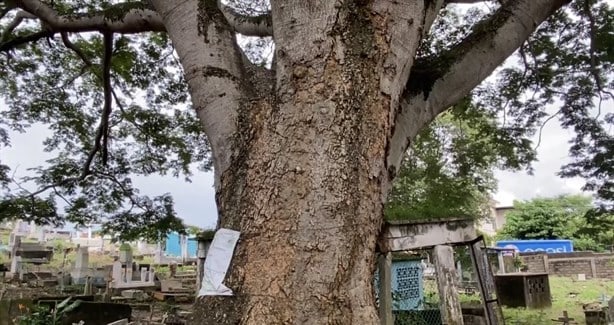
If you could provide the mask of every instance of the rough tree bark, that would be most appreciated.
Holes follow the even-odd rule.
[[[484,31],[465,48],[459,47],[448,62],[424,62],[414,67],[416,49],[444,1],[349,1],[312,3],[300,0],[272,1],[272,23],[276,49],[274,72],[268,72],[249,65],[234,42],[232,28],[214,3],[190,1],[171,5],[162,1],[154,2],[180,55],[193,100],[211,142],[214,153],[220,226],[242,231],[226,283],[236,292],[234,297],[210,297],[200,300],[193,321],[197,324],[377,324],[372,287],[375,244],[382,222],[383,203],[402,154],[412,137],[442,110],[463,96],[507,57],[528,34],[562,2],[542,1],[543,17],[513,16],[514,10],[536,9],[529,3],[512,6],[488,23],[493,31],[509,23],[515,32],[505,39],[495,38],[496,33]],[[466,52],[498,51],[498,46],[505,47],[487,63],[477,61]],[[481,78],[464,78],[464,69],[471,65],[488,67],[476,72]],[[519,39],[511,49],[503,45],[515,37]],[[419,74],[434,65],[441,71],[427,71],[430,77]],[[473,61],[457,67],[466,58]]]
[[[208,297],[199,301],[192,324],[377,324],[372,285],[375,243],[383,221],[383,203],[402,156],[414,135],[438,114],[463,97],[515,51],[537,26],[568,1],[564,0],[507,0],[492,17],[479,24],[468,38],[439,57],[415,60],[416,49],[443,5],[450,2],[478,2],[471,0],[345,0],[333,1],[271,0],[271,16],[244,17],[212,0],[150,0],[142,9],[135,5],[120,19],[96,16],[62,18],[38,0],[14,0],[15,5],[44,22],[49,33],[84,31],[135,33],[150,30],[167,31],[180,58],[193,102],[212,147],[220,226],[240,231],[241,235],[225,282],[236,294],[231,297]],[[272,71],[249,64],[235,41],[235,32],[260,36],[272,34],[276,47],[276,59]]]

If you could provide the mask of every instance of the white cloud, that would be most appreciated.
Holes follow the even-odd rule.
[[[533,163],[534,173],[531,175],[524,171],[519,172],[497,171],[495,175],[499,182],[498,191],[494,196],[498,201],[497,197],[512,197],[518,200],[528,200],[540,196],[547,197],[565,194],[580,194],[591,195],[592,193],[582,192],[581,188],[584,184],[583,178],[561,178],[557,174],[561,167],[572,161],[568,154],[569,146],[569,142],[574,135],[573,130],[567,130],[562,128],[556,119],[552,119],[543,129],[541,143],[537,150],[537,157],[538,161]],[[602,114],[609,112],[614,112],[614,103],[608,102],[603,105],[602,110]],[[536,144],[539,136],[536,135],[533,140]]]

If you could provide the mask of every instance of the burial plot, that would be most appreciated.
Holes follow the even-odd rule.
[[[544,273],[511,273],[502,275],[495,275],[495,282],[497,294],[500,304],[510,307],[543,308],[552,306],[548,274]]]

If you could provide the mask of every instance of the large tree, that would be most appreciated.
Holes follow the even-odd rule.
[[[605,198],[611,191],[611,169],[598,167],[611,164],[612,139],[602,125],[613,116],[591,117],[595,95],[607,100],[612,88],[612,11],[603,0],[517,0],[486,2],[489,9],[460,16],[451,14],[453,2],[474,3],[478,0],[347,0],[329,1],[279,0],[229,1],[225,6],[214,0],[150,1],[57,0],[1,0],[2,32],[0,50],[6,53],[0,66],[0,90],[10,108],[2,114],[4,127],[20,130],[33,123],[47,124],[53,133],[45,142],[47,150],[58,154],[26,179],[39,186],[34,190],[13,179],[5,166],[0,169],[4,185],[19,184],[1,200],[3,217],[12,215],[44,222],[105,220],[107,230],[139,235],[134,226],[155,229],[179,227],[168,195],[148,199],[133,188],[129,175],[160,172],[189,175],[191,162],[212,160],[220,226],[242,232],[225,282],[235,292],[233,297],[209,297],[199,302],[193,321],[198,324],[280,324],[293,323],[376,324],[372,285],[376,241],[383,221],[383,206],[406,149],[416,135],[439,114],[464,98],[518,49],[522,61],[502,69],[503,77],[474,90],[476,107],[503,119],[498,137],[512,153],[522,152],[517,163],[532,159],[532,149],[526,137],[545,120],[544,106],[560,98],[562,122],[578,132],[573,153],[579,158],[565,173],[586,175]],[[268,43],[254,39],[242,48],[237,44],[236,34],[270,39],[275,45],[270,67],[253,60]],[[191,111],[171,106],[185,101],[189,93]],[[65,214],[57,213],[56,200],[65,201]],[[5,133],[0,133],[0,140],[9,143]]]
[[[614,245],[614,215],[605,213],[594,213],[593,208],[593,203],[590,197],[575,195],[567,195],[549,198],[538,198],[528,201],[514,201],[514,209],[506,215],[507,222],[497,237],[501,239],[573,239],[574,250],[585,250],[602,251],[608,249]]]

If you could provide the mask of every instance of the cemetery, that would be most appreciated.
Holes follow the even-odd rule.
[[[605,324],[612,319],[614,285],[606,279],[609,274],[603,272],[558,276],[552,263],[565,258],[594,265],[608,254],[568,253],[564,256],[542,253],[520,253],[512,249],[488,246],[476,230],[475,223],[468,219],[392,221],[386,223],[378,244],[378,264],[374,279],[375,296],[382,324],[450,324],[483,325],[511,324],[521,319],[527,320],[524,324]],[[5,269],[0,288],[0,316],[0,325],[9,325],[28,311],[45,305],[52,310],[69,298],[76,306],[65,318],[65,324],[71,324],[86,319],[85,324],[183,324],[189,316],[194,299],[208,289],[200,284],[220,281],[210,288],[223,287],[223,279],[202,281],[212,276],[205,264],[209,253],[218,254],[230,248],[218,244],[230,238],[236,239],[238,234],[222,230],[217,244],[212,232],[199,239],[191,259],[187,259],[187,240],[180,241],[182,259],[166,256],[158,244],[148,259],[136,255],[134,246],[124,242],[111,254],[113,258],[102,265],[92,262],[100,253],[78,244],[72,251],[73,258],[56,269],[50,265],[60,255],[39,236],[24,232],[16,227],[8,232],[9,263],[4,262]],[[578,291],[569,281],[586,289],[586,294]],[[106,310],[102,314],[91,310]],[[191,263],[196,258],[196,266]]]
[[[382,324],[452,324],[481,325],[514,324],[515,320],[526,319],[525,324],[605,324],[612,319],[613,301],[611,295],[614,289],[609,271],[602,270],[602,260],[610,261],[611,255],[582,252],[565,253],[521,252],[510,248],[488,246],[471,219],[447,219],[449,220],[388,221],[378,242],[378,263],[374,278],[375,295]],[[8,245],[8,259],[3,259],[0,292],[0,316],[0,325],[8,325],[28,311],[43,305],[52,309],[71,298],[77,306],[65,318],[67,324],[77,323],[79,318],[87,319],[86,324],[183,324],[189,316],[194,299],[210,288],[223,287],[223,278],[203,280],[214,273],[207,273],[205,265],[209,253],[220,254],[233,248],[220,246],[220,242],[239,238],[234,232],[221,230],[217,245],[212,231],[200,237],[194,248],[188,248],[188,238],[178,238],[174,256],[163,251],[164,244],[151,245],[148,257],[139,256],[138,245],[122,244],[104,253],[78,243],[68,255],[51,247],[40,233],[25,231],[23,225],[19,223],[2,233]],[[200,284],[220,281],[208,289]],[[57,259],[63,260],[59,268],[52,266]],[[95,263],[102,255],[106,258],[103,263]],[[110,312],[98,313],[90,310],[104,310]],[[578,292],[580,288],[586,288],[586,293]]]
[[[0,325],[17,324],[18,320],[43,306],[51,310],[63,304],[64,300],[71,299],[74,306],[63,318],[62,324],[72,324],[82,321],[86,324],[181,324],[189,314],[196,294],[198,281],[195,257],[186,259],[187,241],[182,241],[179,249],[184,257],[164,254],[161,244],[153,245],[154,249],[144,256],[138,252],[139,243],[124,243],[106,251],[100,251],[100,244],[93,247],[81,246],[82,242],[64,244],[72,248],[55,249],[52,245],[56,241],[48,241],[40,236],[31,233],[20,221],[11,228],[0,229],[0,244],[8,248],[0,254]],[[203,241],[200,246],[203,259],[206,254],[208,243]]]

